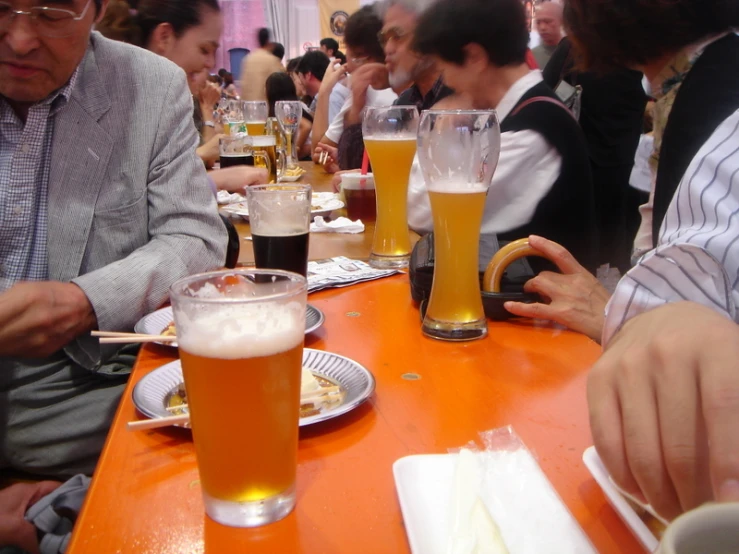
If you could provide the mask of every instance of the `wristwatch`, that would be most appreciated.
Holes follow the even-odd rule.
[[[212,127],[210,128],[215,128],[215,123],[212,121],[204,121],[203,124],[205,126]]]

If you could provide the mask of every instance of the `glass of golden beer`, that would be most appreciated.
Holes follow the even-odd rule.
[[[377,208],[375,231],[369,262],[371,266],[382,269],[397,268],[404,268],[408,266],[411,248],[407,219],[407,198],[408,184],[411,168],[416,151],[416,139],[418,130],[419,116],[416,108],[407,106],[391,106],[389,107],[368,107],[363,120],[364,143],[371,162],[374,177]]]
[[[251,143],[254,155],[254,163],[255,167],[263,167],[267,169],[268,173],[268,183],[277,183],[283,175],[286,165],[284,150],[277,150],[277,137],[274,135],[260,135],[258,136],[249,136],[249,142]]]
[[[170,290],[196,454],[206,514],[216,521],[228,526],[253,527],[280,520],[294,508],[295,500],[302,356],[304,337],[307,285],[304,277],[285,271],[247,269],[194,275],[176,282]]]
[[[312,189],[310,185],[260,185],[247,187],[247,199],[256,267],[291,271],[306,276],[309,252],[309,236],[311,217]]]
[[[266,101],[242,101],[242,107],[245,121],[248,134],[253,136],[258,135],[264,135],[266,131],[265,129],[268,116],[268,105]]]
[[[298,159],[296,145],[297,134],[302,116],[302,103],[299,101],[277,101],[275,104],[275,115],[285,135],[286,140],[287,164],[287,168],[294,168]]]
[[[500,151],[500,129],[495,111],[456,111],[430,110],[423,113],[418,134],[418,158],[430,199],[434,231],[434,270],[432,290],[422,327],[423,334],[436,339],[459,341],[483,338],[487,333],[487,326],[481,298],[478,262],[478,245],[487,192],[497,165]]]

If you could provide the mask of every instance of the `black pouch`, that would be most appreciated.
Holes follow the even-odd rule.
[[[514,301],[528,303],[541,302],[540,297],[535,294],[523,292],[523,287],[526,282],[535,275],[525,258],[514,262],[505,270],[501,285],[501,293],[481,292],[484,310],[487,317],[497,321],[502,321],[516,316],[507,311],[502,305],[507,301]],[[426,305],[430,296],[433,281],[434,261],[434,245],[433,232],[419,239],[412,251],[409,266],[409,274],[412,299],[419,304],[422,318],[425,313]],[[499,244],[495,236],[482,235],[480,239],[478,270],[481,284],[485,269],[492,257],[499,248]]]

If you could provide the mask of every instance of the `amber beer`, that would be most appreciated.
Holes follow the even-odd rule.
[[[306,282],[304,278],[291,273],[250,269],[213,273],[186,278],[173,285],[171,294],[194,443],[206,511],[211,518],[226,525],[248,527],[260,525],[280,519],[292,510],[295,500],[301,373],[305,318]]]
[[[254,158],[256,167],[267,167],[269,175],[267,183],[277,183],[278,178],[285,166],[283,166],[278,170],[278,159],[276,147],[276,137],[272,135],[261,136],[253,137],[252,142],[253,149],[255,154]],[[264,156],[255,155],[260,152],[264,154]]]
[[[407,196],[409,176],[416,150],[416,137],[398,137],[365,137],[364,141],[372,166],[375,182],[376,206],[376,225],[370,260],[371,264],[377,267],[406,267],[411,249],[410,238],[407,221]]]
[[[430,325],[441,331],[447,326],[457,329],[463,329],[467,325],[484,324],[485,318],[481,298],[478,267],[478,241],[485,203],[486,190],[469,191],[452,186],[446,191],[436,184],[433,190],[429,190],[435,234],[434,239],[434,273],[431,297],[427,308],[424,328]],[[461,331],[460,340],[465,332]]]
[[[246,127],[248,135],[252,136],[256,136],[265,135],[266,129],[266,120],[264,121],[254,121],[246,122]]]

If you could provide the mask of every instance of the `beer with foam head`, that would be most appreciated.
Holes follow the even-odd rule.
[[[296,275],[274,271],[244,270],[239,272],[206,274],[181,281],[174,285],[172,297],[178,341],[202,489],[207,513],[214,521],[233,526],[254,526],[275,521],[287,515],[294,505],[302,358],[305,323],[306,280]],[[179,285],[189,280],[188,287]]]
[[[418,113],[415,107],[393,106],[386,108],[368,108],[363,121],[364,142],[372,167],[375,185],[376,207],[376,218],[375,231],[370,258],[370,266],[381,268],[392,268],[407,267],[411,249],[410,238],[407,221],[407,196],[409,176],[416,150],[416,137],[418,125]]]

